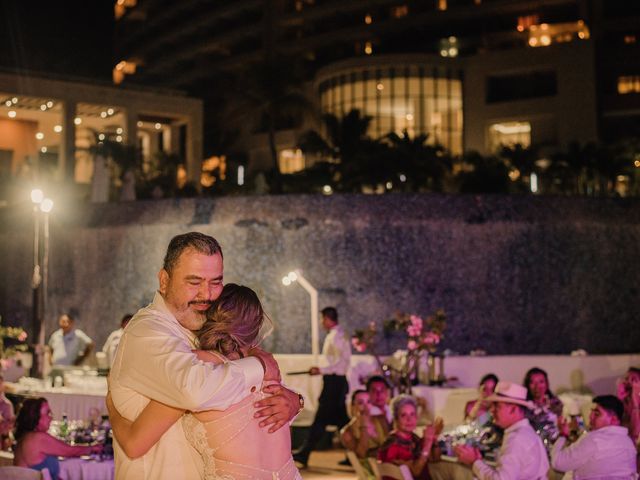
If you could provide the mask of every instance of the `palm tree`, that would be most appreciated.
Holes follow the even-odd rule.
[[[234,91],[230,100],[227,118],[234,124],[240,128],[249,128],[252,132],[261,131],[267,131],[273,173],[272,192],[277,193],[282,193],[282,182],[275,137],[278,129],[295,125],[303,118],[315,114],[315,109],[313,103],[303,91],[293,62],[283,58],[275,58],[253,64],[242,72],[237,80]]]

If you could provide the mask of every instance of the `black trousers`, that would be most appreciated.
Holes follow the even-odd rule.
[[[345,402],[349,387],[346,377],[342,375],[329,374],[331,375],[323,375],[323,388],[319,400],[319,405],[306,442],[298,454],[306,459],[322,437],[328,425],[334,425],[341,428],[349,422],[349,418],[347,414]]]

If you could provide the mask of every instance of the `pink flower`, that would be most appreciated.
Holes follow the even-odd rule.
[[[17,339],[22,342],[24,342],[27,338],[27,333],[24,331],[23,331],[18,335]]]
[[[421,332],[421,328],[417,327],[413,325],[409,325],[406,330],[409,336],[419,336]]]
[[[413,340],[409,340],[407,344],[407,347],[410,351],[413,350],[417,349],[418,345],[417,342]]]
[[[355,347],[357,351],[361,353],[366,351],[366,344],[363,344],[363,343],[356,346]]]
[[[428,332],[424,337],[422,342],[426,345],[435,345],[439,343],[440,341],[440,336],[437,334],[433,332]]]
[[[410,318],[411,325],[421,330],[423,325],[423,321],[422,318],[415,315],[411,315]]]

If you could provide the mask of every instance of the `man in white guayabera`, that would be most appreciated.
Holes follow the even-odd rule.
[[[223,286],[223,256],[218,242],[212,237],[195,231],[174,237],[169,244],[163,266],[159,273],[159,288],[151,304],[137,312],[125,330],[116,354],[110,377],[110,392],[116,408],[126,419],[133,420],[138,416],[150,399],[195,412],[212,409],[222,410],[237,402],[262,385],[262,380],[280,380],[280,374],[276,363],[271,355],[257,348],[252,350],[247,358],[218,365],[200,362],[192,350],[197,348],[195,333],[203,326],[211,302],[220,296]],[[187,443],[181,422],[176,422],[146,454],[134,460],[128,458],[114,440],[116,471],[116,479],[156,479],[189,480],[201,478],[203,474],[202,457]],[[279,385],[264,388],[270,396],[261,401],[259,415],[264,417],[260,425],[272,429],[282,427],[298,413],[300,404],[299,395]]]

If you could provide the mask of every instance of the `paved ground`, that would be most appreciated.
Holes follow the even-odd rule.
[[[353,469],[347,466],[338,465],[338,462],[345,459],[344,449],[337,450],[315,451],[310,456],[308,467],[300,471],[304,480],[324,480],[328,479],[347,480],[356,480],[357,478]]]

